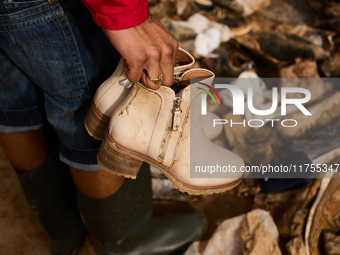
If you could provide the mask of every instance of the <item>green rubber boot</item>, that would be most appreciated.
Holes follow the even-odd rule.
[[[69,167],[59,160],[59,149],[56,147],[45,163],[39,167],[27,173],[17,173],[17,174],[26,197],[32,209],[49,235],[51,252],[54,255],[72,255],[77,253],[78,248],[81,244],[85,236],[86,230],[81,220],[77,203],[76,190],[70,172]]]
[[[153,255],[168,254],[185,250],[191,242],[199,239],[205,231],[206,225],[205,217],[197,212],[182,214],[174,214],[158,219],[153,219],[152,201],[151,178],[150,171],[148,165],[144,163],[135,180],[127,179],[124,184],[115,194],[103,199],[96,199],[90,198],[78,191],[78,197],[80,213],[84,223],[89,232],[98,240],[101,245],[101,255],[111,255],[116,254],[123,255],[127,254],[132,255]]]

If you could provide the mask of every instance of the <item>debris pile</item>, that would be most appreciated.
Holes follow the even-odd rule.
[[[179,40],[180,46],[195,56],[196,60],[195,67],[207,68],[215,73],[217,78],[232,78],[231,83],[241,89],[246,97],[250,79],[253,92],[253,104],[256,109],[263,110],[271,108],[273,95],[272,90],[273,86],[268,78],[280,78],[279,89],[296,87],[307,89],[311,94],[311,98],[305,106],[313,115],[308,118],[292,104],[287,109],[286,119],[298,120],[298,128],[288,129],[278,125],[273,128],[267,119],[283,120],[280,106],[269,116],[256,115],[245,108],[245,115],[233,115],[233,102],[230,92],[220,91],[223,106],[218,107],[212,102],[208,102],[208,110],[227,120],[232,118],[236,122],[248,121],[254,119],[262,120],[265,124],[257,128],[235,128],[225,125],[222,133],[214,142],[240,155],[248,166],[291,163],[331,165],[340,163],[340,78],[340,50],[340,2],[336,0],[323,1],[319,0],[187,0],[149,0],[150,12]],[[232,254],[229,239],[235,235],[227,231],[234,231],[240,234],[240,228],[248,227],[249,232],[248,236],[238,234],[239,241],[232,240],[237,254],[262,254],[258,248],[271,249],[271,254],[289,254],[336,254],[339,250],[340,215],[338,210],[320,212],[324,204],[316,204],[315,213],[310,213],[312,207],[324,186],[329,208],[340,205],[340,179],[331,180],[328,188],[325,179],[315,179],[315,174],[303,182],[293,179],[275,181],[269,174],[254,182],[247,178],[234,192],[241,196],[254,196],[254,207],[268,211],[275,222],[280,239],[285,245],[277,246],[278,236],[270,234],[271,246],[256,247],[256,233],[251,232],[252,225],[244,223],[249,215],[256,216],[259,211],[254,211],[247,216],[243,215],[235,218],[232,224],[228,221],[221,224],[208,243],[196,243],[190,247],[186,254]],[[185,195],[178,193],[166,197],[183,201]],[[310,237],[305,232],[306,224],[311,224]],[[327,215],[328,224],[321,219],[319,223],[313,222],[324,217],[320,215]],[[301,98],[301,95],[292,93],[287,98]],[[248,79],[247,87],[243,82],[244,77]],[[327,232],[321,229],[327,225]],[[223,225],[228,225],[228,229],[224,229]],[[215,252],[209,253],[210,249]]]
[[[340,52],[339,47],[340,17],[340,4],[336,1],[294,1],[272,0],[179,0],[162,1],[150,0],[150,12],[164,24],[168,29],[179,41],[181,47],[187,50],[197,58],[201,67],[205,67],[215,72],[217,77],[236,77],[245,70],[253,69],[261,77],[285,77],[280,69],[296,63],[296,59],[315,61],[321,77],[337,77],[340,73]]]

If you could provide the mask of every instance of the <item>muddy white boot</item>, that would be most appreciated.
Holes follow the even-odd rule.
[[[173,89],[163,86],[156,91],[147,88],[139,83],[135,83],[131,91],[124,102],[114,111],[108,128],[98,154],[99,165],[115,174],[135,179],[138,173],[138,168],[134,167],[144,161],[154,166],[163,172],[168,179],[172,182],[175,188],[190,194],[209,194],[222,192],[237,186],[241,180],[242,173],[238,172],[234,173],[225,172],[223,178],[190,178],[190,170],[194,172],[197,166],[233,166],[239,170],[244,164],[243,160],[235,154],[211,142],[204,134],[201,117],[201,96],[202,90],[198,89],[200,84],[189,85],[191,78],[204,78],[212,76],[212,72],[204,69],[193,69],[182,77],[181,85],[188,85],[182,92],[180,97],[176,96]],[[191,124],[194,128],[190,129]]]
[[[203,131],[208,139],[213,141],[214,140],[221,134],[223,130],[223,126],[219,125],[213,126],[213,120],[216,119],[220,119],[220,117],[214,113],[209,111],[207,111],[207,115],[202,115],[201,121],[202,120]],[[176,82],[180,83],[179,87],[183,87],[184,88],[188,85],[189,85],[191,77],[192,78],[199,78],[195,76],[202,71],[202,75],[207,75],[207,76],[203,78],[212,78],[204,80],[209,84],[206,84],[211,86],[211,83],[215,77],[215,74],[207,69],[196,68],[194,69],[187,70],[182,73],[176,77]],[[172,86],[176,88],[176,85]]]
[[[90,108],[85,120],[85,126],[89,134],[97,140],[102,140],[104,137],[105,131],[110,120],[110,117],[115,109],[119,106],[131,91],[131,82],[129,82],[123,70],[123,60],[122,57],[115,71],[97,90]],[[179,48],[176,55],[176,65],[174,68],[174,75],[176,80],[185,70],[188,70],[193,65],[195,61],[191,54],[180,48]]]
[[[219,137],[223,130],[223,125],[216,125],[214,128],[213,123],[214,119],[221,119],[219,116],[214,113],[207,111],[207,115],[203,115],[202,118],[202,122],[203,130],[207,138],[212,141]]]

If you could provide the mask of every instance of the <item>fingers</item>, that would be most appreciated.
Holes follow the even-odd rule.
[[[142,75],[144,67],[144,61],[146,60],[140,60],[132,61],[132,63],[128,63],[127,60],[124,60],[123,64],[123,68],[124,72],[128,78],[131,82],[138,82],[140,79]]]
[[[170,87],[173,83],[174,77],[173,78],[174,72],[174,64],[175,66],[173,55],[174,51],[172,47],[168,46],[166,46],[162,48],[161,65],[161,66],[163,73],[163,78],[162,85]]]
[[[159,82],[156,84],[149,79],[158,79],[161,74],[162,74],[164,79],[164,74],[161,65],[161,61],[162,53],[160,48],[155,47],[149,51],[149,56],[145,66],[145,70],[142,76],[142,80],[149,88],[154,89],[158,89],[163,83],[163,79]]]
[[[139,59],[138,63],[129,66],[127,62],[125,67],[124,65],[124,70],[126,74],[130,81],[137,82],[140,78],[143,83],[147,86],[152,89],[157,89],[161,86],[171,86],[173,83],[174,67],[175,63],[174,61],[177,48],[173,49],[170,45],[166,45],[161,48],[154,47],[148,51],[148,55],[143,59]],[[158,79],[162,73],[162,77],[161,81],[155,84],[155,83],[149,79]],[[146,62],[143,64],[144,60]]]
[[[131,82],[137,82],[141,79],[144,83],[144,84],[152,89],[157,89],[161,86],[171,86],[173,83],[173,77],[175,61],[175,57],[178,47],[178,42],[165,28],[160,22],[151,16],[150,18],[137,26],[121,30],[113,30],[103,29],[106,35],[112,44],[126,61],[124,63],[124,71],[126,75]],[[163,76],[162,81],[157,84],[151,81],[148,77],[152,79],[157,79],[161,73]]]
[[[162,51],[161,60],[161,68],[163,71],[163,78],[162,85],[167,86],[172,86],[174,79],[174,70],[176,55],[178,48],[179,44],[175,37],[169,33],[162,23],[156,19],[155,18],[156,21],[162,29],[164,31],[166,31],[167,39],[166,38],[166,43],[163,43],[161,47]]]
[[[174,36],[172,42],[174,51],[173,54],[173,64],[175,67],[176,61],[176,57],[179,46],[179,43],[175,37]]]

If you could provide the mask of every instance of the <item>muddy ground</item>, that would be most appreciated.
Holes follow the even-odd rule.
[[[0,255],[49,255],[48,240],[47,235],[29,206],[22,191],[20,184],[13,169],[11,167],[0,146],[0,230]],[[157,218],[168,213],[195,210],[199,211],[205,214],[209,222],[208,229],[203,239],[208,239],[216,228],[219,222],[250,210],[252,205],[252,198],[235,196],[234,191],[219,195],[215,195],[203,197],[199,196],[187,196],[187,203],[182,202],[160,201],[154,201],[154,213]],[[94,239],[88,236],[85,241],[79,255],[93,255],[98,254],[98,247]]]

